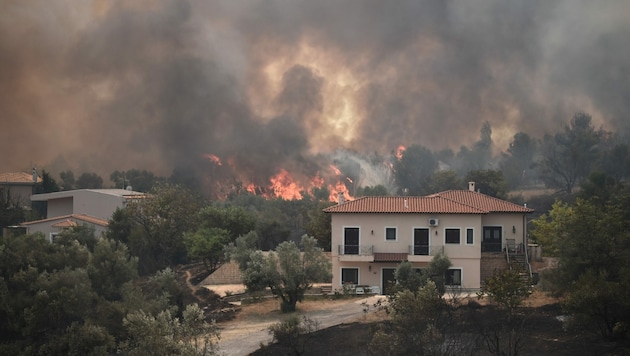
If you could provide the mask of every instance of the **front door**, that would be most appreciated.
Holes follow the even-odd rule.
[[[425,228],[416,228],[414,230],[413,253],[413,255],[429,255],[429,229]]]
[[[396,269],[394,268],[383,268],[382,271],[382,294],[387,296],[388,292],[388,288],[390,284],[395,282],[395,273]]]
[[[483,228],[482,252],[502,252],[502,227],[497,227],[487,226]]]

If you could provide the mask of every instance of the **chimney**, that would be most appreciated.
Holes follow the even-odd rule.
[[[341,191],[339,191],[338,194],[338,204],[343,204],[345,201],[345,197],[343,192]]]
[[[468,182],[468,186],[469,190],[470,191],[474,192],[475,190],[475,182]]]

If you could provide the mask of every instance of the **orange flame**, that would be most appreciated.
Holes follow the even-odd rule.
[[[315,187],[317,188],[321,188],[324,184],[325,182],[323,178],[321,176],[320,178],[319,171],[311,180],[310,185],[311,183],[311,188]]]
[[[339,194],[343,194],[345,200],[348,201],[354,200],[344,183],[340,181],[338,182],[337,182],[335,186],[331,185],[329,185],[330,194],[329,199],[330,201],[334,202],[338,201],[339,197]]]
[[[348,189],[345,184],[353,184],[353,180],[349,177],[345,177],[339,168],[331,164],[323,175],[319,172],[312,176],[297,175],[293,176],[287,169],[282,168],[276,171],[275,175],[269,178],[268,183],[256,183],[247,173],[237,168],[237,161],[235,157],[225,157],[224,162],[216,155],[209,153],[204,153],[203,158],[207,159],[217,166],[225,166],[225,169],[231,171],[237,178],[238,185],[234,185],[230,186],[217,180],[212,189],[217,198],[222,199],[226,199],[229,192],[246,191],[251,194],[263,196],[267,199],[280,198],[286,200],[297,200],[302,199],[305,194],[311,194],[313,188],[318,188],[327,187],[330,192],[329,197],[330,201],[337,201],[339,192],[343,193],[346,200],[353,200]]]
[[[341,176],[342,174],[342,172],[335,166],[331,164],[330,166],[331,170],[336,174],[334,175]]]
[[[207,153],[202,156],[208,159],[212,162],[219,166],[222,166],[222,163],[219,157],[215,155],[210,153]]]
[[[396,152],[396,158],[399,160],[403,159],[402,158],[403,153],[406,151],[406,147],[402,145],[399,145]]]
[[[303,190],[293,179],[289,173],[289,172],[282,168],[274,177],[270,178],[271,185],[270,187],[273,191],[275,196],[287,200],[298,199],[302,199],[301,191]]]

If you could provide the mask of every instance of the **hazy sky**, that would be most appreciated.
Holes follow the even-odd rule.
[[[591,114],[596,125],[614,131],[629,131],[630,117],[630,1],[542,1],[440,0],[431,1],[333,0],[189,0],[0,0],[0,171],[30,170],[31,165],[52,169],[90,170],[106,176],[114,170],[140,168],[168,176],[173,169],[213,165],[203,154],[212,153],[221,159],[221,165],[253,181],[266,179],[282,168],[309,176],[323,166],[323,157],[338,149],[387,155],[401,145],[421,144],[434,150],[470,145],[477,140],[483,121],[491,123],[495,145],[502,150],[518,130],[540,137],[546,132],[555,132],[579,110]]]

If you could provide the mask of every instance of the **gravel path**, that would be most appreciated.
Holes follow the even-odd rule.
[[[248,355],[260,348],[261,343],[266,344],[272,341],[272,338],[268,331],[268,327],[272,324],[278,322],[280,318],[274,320],[270,320],[257,322],[255,321],[247,321],[235,323],[229,323],[225,325],[220,325],[221,329],[221,339],[218,344],[220,353],[224,355],[233,356]],[[335,304],[329,308],[310,311],[305,313],[310,318],[318,322],[320,329],[354,321],[365,316],[364,309],[362,303],[366,302],[371,307],[381,296],[372,296],[364,298],[347,300],[347,303],[339,303]],[[370,308],[371,313],[375,308]]]

